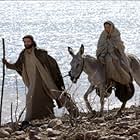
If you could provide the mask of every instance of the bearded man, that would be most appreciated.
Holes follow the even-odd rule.
[[[4,64],[6,64],[7,68],[15,70],[21,75],[24,82],[28,89],[28,92],[26,96],[26,112],[25,121],[29,121],[33,119],[40,119],[46,117],[54,117],[54,113],[53,108],[54,108],[54,104],[53,100],[56,100],[56,102],[59,108],[63,106],[65,106],[71,115],[75,117],[78,116],[78,109],[67,93],[64,92],[65,88],[61,73],[57,63],[55,59],[49,55],[48,55],[47,51],[40,49],[38,49],[35,41],[34,40],[33,36],[29,35],[27,35],[23,37],[23,40],[25,48],[25,49],[22,50],[17,61],[13,64],[10,64],[5,58],[3,61]]]

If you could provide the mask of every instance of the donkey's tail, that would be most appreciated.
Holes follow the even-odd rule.
[[[140,86],[140,61],[138,57],[134,55],[130,54],[126,55],[128,56],[128,59],[130,64],[131,72],[132,76],[138,85]]]

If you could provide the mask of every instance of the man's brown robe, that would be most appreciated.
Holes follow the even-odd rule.
[[[41,118],[49,116],[53,116],[53,109],[54,105],[53,103],[53,99],[55,99],[57,103],[59,108],[63,106],[65,106],[69,112],[72,116],[78,116],[78,109],[75,105],[73,101],[71,99],[67,94],[68,93],[63,94],[60,96],[62,92],[59,92],[60,91],[64,91],[65,88],[62,76],[56,60],[49,55],[48,55],[47,51],[40,49],[35,48],[34,51],[34,53],[36,57],[42,65],[43,67],[47,67],[53,81],[56,86],[56,89],[58,92],[55,92],[55,96],[54,93],[52,97],[52,93],[48,88],[46,91],[46,87],[45,84],[41,84],[44,82],[39,82],[36,87],[35,88],[36,94],[32,98],[32,107],[29,107],[32,111],[30,112],[28,108],[28,105],[27,103],[26,104],[28,110],[26,116],[30,115],[29,116],[31,117],[26,117],[32,119]],[[23,67],[23,63],[25,66],[25,55],[24,57],[25,48],[20,54],[18,60],[13,64],[9,64],[7,67],[11,69],[15,69],[22,77]],[[37,74],[38,81],[41,81],[41,76],[39,76],[39,71]],[[40,92],[39,89],[37,87],[38,86],[40,86]],[[27,102],[28,99],[28,97],[27,96],[26,102]],[[45,93],[47,91],[49,92]],[[44,93],[43,90],[45,91]],[[29,120],[28,118],[27,120]]]

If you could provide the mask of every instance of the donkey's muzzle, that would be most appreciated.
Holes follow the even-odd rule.
[[[78,82],[77,81],[75,77],[71,75],[71,71],[69,71],[68,75],[69,75],[72,82],[74,83]]]

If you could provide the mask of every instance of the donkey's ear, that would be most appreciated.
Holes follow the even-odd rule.
[[[84,51],[84,45],[82,43],[79,51],[80,56],[81,55],[83,55]]]
[[[72,57],[74,56],[74,52],[72,48],[70,47],[68,47],[68,51]]]

